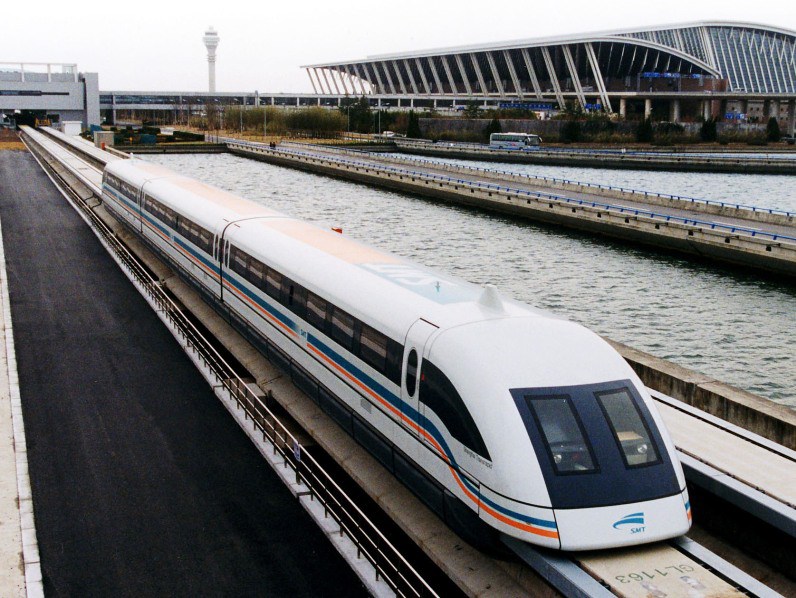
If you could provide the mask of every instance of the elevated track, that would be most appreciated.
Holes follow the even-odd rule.
[[[774,596],[778,594],[720,556],[687,539],[637,549],[573,555],[541,551],[507,538],[505,542],[525,565],[494,560],[465,545],[394,479],[385,479],[381,466],[341,431],[318,407],[291,383],[291,371],[280,372],[236,333],[190,289],[135,240],[104,210],[101,201],[101,168],[74,154],[91,154],[97,161],[112,159],[72,139],[58,140],[26,128],[24,141],[75,199],[76,206],[113,251],[140,287],[152,294],[154,304],[171,318],[184,319],[180,314],[191,312],[216,338],[205,348],[196,348],[202,338],[189,324],[177,323],[201,363],[213,370],[215,383],[244,415],[241,424],[247,432],[268,441],[279,456],[277,466],[293,471],[286,481],[295,486],[297,498],[314,497],[326,505],[344,500],[326,498],[327,487],[338,486],[334,481],[324,481],[323,490],[308,485],[319,473],[306,469],[309,457],[298,438],[310,438],[330,454],[464,592],[471,595],[546,594],[551,586],[566,596],[608,596],[687,595],[691,589],[704,595],[739,596]],[[780,571],[793,572],[793,537],[796,519],[794,488],[796,462],[793,452],[653,392],[686,466],[690,485],[697,485],[727,501],[745,514],[777,531],[779,539],[791,546],[790,558],[774,563]],[[396,572],[404,557],[392,556],[387,566],[376,557],[371,560],[377,577],[390,578],[389,589],[400,595],[431,595],[435,592],[422,581],[408,584],[411,568]],[[369,540],[354,540],[364,553],[381,553],[387,540],[376,529]],[[240,373],[226,366],[212,346],[219,341],[247,370]],[[266,405],[273,399],[302,430],[294,435]],[[351,526],[338,514],[340,532]],[[780,588],[796,589],[788,580],[781,580]],[[169,295],[155,299],[165,288]],[[741,464],[736,455],[745,455]]]

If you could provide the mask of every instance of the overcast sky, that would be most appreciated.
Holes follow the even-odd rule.
[[[5,24],[0,40],[0,62],[13,61],[75,63],[82,72],[99,72],[100,90],[202,91],[207,89],[207,61],[202,39],[205,29],[211,25],[219,32],[220,44],[217,53],[217,91],[311,92],[311,83],[300,65],[365,58],[370,55],[536,37],[705,20],[745,20],[796,30],[796,0],[769,0],[759,3],[735,0],[589,0],[474,0],[337,0],[333,1],[303,0],[215,1],[197,0],[181,2],[142,0],[97,2],[38,0],[28,9],[18,3],[5,18],[18,22]]]

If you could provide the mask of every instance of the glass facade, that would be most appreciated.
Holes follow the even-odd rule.
[[[698,59],[717,69],[728,81],[728,90],[755,93],[796,93],[796,36],[782,32],[738,25],[708,25],[700,27],[688,27],[675,29],[629,33],[624,36],[650,41],[677,49]]]
[[[327,93],[335,93],[328,81],[341,84],[356,71],[371,91],[378,94],[487,96],[514,97],[526,95],[580,97],[613,91],[698,91],[707,90],[755,93],[796,93],[796,33],[754,25],[719,23],[696,23],[678,27],[644,31],[626,31],[538,44],[531,42],[511,47],[504,46],[454,49],[409,57],[387,57],[342,65],[305,67],[323,73]]]

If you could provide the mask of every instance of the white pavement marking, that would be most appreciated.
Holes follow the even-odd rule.
[[[2,231],[0,225],[0,306],[2,310],[2,321],[0,325],[0,427],[2,433],[0,452],[0,495],[2,499],[0,513],[0,529],[4,532],[0,536],[0,551],[2,566],[0,570],[0,592],[4,596],[25,596],[35,598],[44,596],[39,552],[35,525],[32,496],[28,470],[27,451],[13,334]]]

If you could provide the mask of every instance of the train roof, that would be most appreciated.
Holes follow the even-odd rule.
[[[500,296],[495,288],[485,288],[431,269],[337,233],[300,220],[287,218],[278,220],[252,220],[240,223],[240,228],[232,233],[233,241],[316,293],[320,294],[365,321],[377,321],[386,333],[393,329],[394,338],[401,338],[417,318],[423,318],[442,328],[493,318],[537,316],[555,318],[552,314]]]
[[[553,319],[561,319],[552,314],[500,296],[494,288],[484,288],[415,263],[338,233],[286,215],[212,186],[178,174],[167,168],[136,159],[108,165],[107,170],[139,185],[146,184],[145,190],[216,233],[225,222],[240,220],[227,231],[232,242],[299,283],[361,319],[375,324],[395,339],[402,339],[410,326],[419,318],[424,318],[443,329],[485,319],[535,316]]]
[[[138,186],[146,185],[146,192],[157,198],[165,196],[174,201],[188,202],[194,210],[209,210],[217,214],[219,208],[230,212],[230,219],[257,217],[285,217],[282,213],[270,209],[213,186],[179,174],[168,168],[138,159],[120,161],[106,166],[106,171],[122,177]]]

